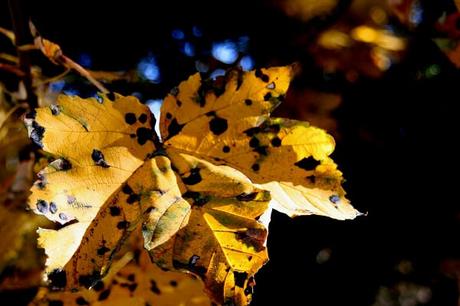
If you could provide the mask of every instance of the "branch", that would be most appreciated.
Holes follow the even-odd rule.
[[[31,64],[30,56],[28,51],[21,49],[21,46],[33,44],[32,36],[31,36],[28,25],[28,21],[29,17],[27,13],[26,0],[9,0],[9,6],[15,37],[15,43],[19,60],[19,68],[23,73],[22,80],[25,87],[27,96],[25,100],[31,109],[32,109],[38,106],[37,98],[32,87]]]

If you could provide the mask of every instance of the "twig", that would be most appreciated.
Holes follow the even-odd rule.
[[[22,78],[26,91],[26,100],[30,108],[34,108],[38,106],[37,98],[32,87],[31,64],[30,56],[28,51],[21,50],[20,46],[31,44],[33,43],[32,38],[28,29],[28,17],[25,4],[24,6],[25,0],[9,0],[9,5],[15,38],[15,43],[19,60],[19,68],[25,74]]]

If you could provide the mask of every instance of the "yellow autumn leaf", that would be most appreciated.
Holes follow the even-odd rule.
[[[175,306],[179,305],[188,306],[210,306],[211,302],[204,292],[203,282],[190,274],[168,271],[164,271],[151,262],[147,252],[141,252],[136,242],[136,247],[121,258],[113,263],[113,268],[110,273],[100,280],[99,279],[91,289],[82,289],[78,291],[51,291],[47,288],[41,288],[34,299],[29,305],[36,306],[52,305],[53,302],[64,306],[71,305],[118,305],[143,306],[148,305]],[[133,236],[141,238],[140,229]],[[139,253],[138,257],[134,257],[134,253]]]
[[[254,182],[271,191],[278,204],[273,207],[290,215],[320,214],[339,219],[352,219],[359,214],[345,198],[341,184],[343,180],[342,174],[329,156],[333,152],[335,145],[334,139],[323,130],[311,126],[306,122],[277,118],[269,118],[270,113],[281,103],[288,88],[292,73],[291,66],[265,69],[248,72],[233,70],[226,76],[226,80],[201,80],[200,74],[195,74],[181,84],[166,98],[162,107],[160,124],[162,136],[167,151],[184,152],[207,160],[216,164],[228,165],[244,173]]]
[[[39,229],[39,243],[47,255],[46,272],[52,288],[71,290],[94,287],[117,266],[112,261],[126,251],[122,244],[141,229],[145,247],[154,261],[163,268],[193,272],[203,279],[206,290],[214,302],[246,305],[250,302],[254,275],[268,259],[265,246],[267,231],[263,222],[269,210],[269,201],[273,199],[271,206],[290,215],[319,214],[341,219],[353,218],[358,214],[346,200],[341,186],[342,174],[329,156],[334,148],[334,139],[323,131],[304,122],[269,117],[271,111],[281,102],[288,87],[292,72],[289,66],[245,72],[231,69],[226,77],[215,80],[201,80],[198,73],[172,91],[162,107],[161,126],[162,144],[154,131],[154,117],[136,98],[117,95],[86,99],[61,96],[57,103],[28,115],[25,119],[32,141],[57,158],[40,172],[29,199],[31,209],[64,226],[59,230]]]

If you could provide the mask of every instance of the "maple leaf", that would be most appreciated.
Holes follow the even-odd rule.
[[[202,80],[199,74],[193,75],[167,96],[162,107],[160,123],[162,143],[154,132],[155,118],[136,98],[111,95],[86,99],[62,96],[48,108],[40,108],[25,118],[31,139],[44,150],[58,157],[39,174],[39,179],[32,189],[29,204],[34,211],[64,225],[60,230],[39,229],[39,243],[48,256],[46,271],[52,286],[66,289],[91,288],[110,272],[110,267],[131,234],[141,228],[145,248],[156,263],[165,269],[189,271],[204,279],[206,290],[214,302],[245,305],[250,302],[254,275],[268,259],[266,247],[267,228],[260,220],[270,205],[289,215],[319,214],[339,219],[351,219],[359,214],[349,203],[341,186],[342,174],[329,156],[334,148],[334,140],[327,133],[304,122],[270,117],[270,112],[282,102],[292,75],[290,66],[244,72],[231,69],[226,76],[215,80]]]

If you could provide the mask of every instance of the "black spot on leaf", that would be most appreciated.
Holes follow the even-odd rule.
[[[127,201],[128,204],[132,204],[138,201],[140,201],[140,195],[133,193],[128,196]]]
[[[236,197],[238,201],[250,201],[254,200],[257,196],[258,193],[257,192],[253,192],[248,194],[245,193],[241,194]]]
[[[203,195],[200,193],[199,192],[187,191],[181,196],[184,198],[191,198],[193,201],[193,205],[200,206],[202,206],[209,202],[210,198],[207,196]]]
[[[134,124],[137,120],[136,115],[133,113],[126,113],[125,116],[125,122],[130,125]]]
[[[245,103],[247,106],[251,106],[253,102],[251,101],[253,100],[247,99],[246,98]]]
[[[171,279],[170,284],[172,287],[177,287],[178,283],[177,285],[177,281],[173,280],[172,281]]]
[[[111,290],[109,289],[105,289],[107,290],[102,291],[99,296],[98,299],[98,301],[106,300],[109,296],[111,292]]]
[[[281,146],[281,139],[278,137],[274,137],[271,141],[271,143],[273,147],[277,147]]]
[[[123,184],[122,191],[123,193],[128,195],[133,193],[134,192],[131,187],[127,184],[125,184],[124,186]]]
[[[171,119],[172,118],[172,114],[168,112],[167,114],[166,112],[166,117],[167,119]]]
[[[57,206],[54,202],[50,202],[49,209],[52,214],[55,214],[57,211]]]
[[[60,106],[56,104],[51,104],[49,107],[51,111],[52,115],[56,116],[60,114],[61,110]]]
[[[64,270],[60,269],[56,269],[51,272],[47,276],[50,283],[50,286],[53,288],[60,289],[65,287],[67,283],[66,274]]]
[[[260,70],[262,69],[256,69],[255,74],[256,77],[261,79],[262,81],[267,83],[268,81],[269,83],[269,76],[265,74]]]
[[[230,151],[230,147],[226,145],[226,146],[223,147],[222,151],[225,153],[229,153]]]
[[[35,121],[32,124],[32,129],[30,133],[30,137],[33,142],[38,146],[41,148],[43,148],[43,146],[42,141],[45,130],[45,128],[41,126]]]
[[[139,122],[143,123],[143,124],[147,122],[148,117],[147,114],[144,113],[140,115],[138,119],[139,121]]]
[[[309,171],[314,170],[320,163],[320,162],[316,160],[311,156],[307,157],[305,157],[301,160],[295,163],[296,166],[302,169]]]
[[[92,160],[96,163],[95,164],[104,168],[108,168],[110,167],[107,162],[106,162],[103,154],[101,151],[94,149],[93,150],[91,156]]]
[[[172,120],[168,127],[168,139],[171,138],[179,133],[185,125],[186,124],[180,124],[178,123],[176,118]]]
[[[197,262],[200,258],[200,256],[196,255],[192,255],[189,259],[188,265],[191,267],[195,266]]]
[[[259,146],[260,144],[259,140],[255,137],[252,137],[249,143],[249,146],[253,148],[255,148]]]
[[[132,273],[128,275],[127,278],[129,281],[134,282],[135,280],[135,275],[136,274]]]
[[[48,305],[49,306],[62,306],[64,305],[62,301],[58,300],[49,300]]]
[[[120,207],[116,206],[112,206],[110,207],[109,208],[111,217],[112,216],[118,216],[121,214],[121,210]]]
[[[210,120],[209,125],[211,132],[216,135],[220,135],[224,133],[228,128],[228,124],[226,119],[215,116],[214,118]]]
[[[252,165],[251,168],[253,171],[259,171],[260,169],[260,165],[256,163]]]
[[[93,271],[93,273],[92,274],[82,275],[79,276],[78,281],[80,285],[86,288],[89,288],[98,284],[98,282],[101,282],[99,273],[97,271]]]
[[[119,223],[118,221],[117,228],[121,230],[124,229],[128,228],[130,224],[128,221],[120,221]]]
[[[272,95],[269,91],[268,93],[264,95],[264,101],[269,101],[272,97]]]
[[[100,256],[102,256],[107,252],[111,250],[105,246],[103,246],[97,249],[97,254]]]
[[[330,201],[334,204],[336,204],[340,201],[340,197],[337,195],[331,195],[329,198]]]
[[[41,199],[37,201],[36,205],[37,209],[40,213],[44,214],[48,213],[49,208],[49,204],[45,200],[41,200]]]
[[[182,102],[180,100],[176,100],[176,104],[179,108],[180,107],[182,106]]]
[[[161,293],[160,289],[158,288],[157,284],[154,280],[150,280],[150,290],[154,293],[160,295]]]
[[[93,289],[96,291],[101,291],[104,287],[104,283],[100,280],[99,280],[92,286],[92,290]]]
[[[201,183],[202,178],[200,174],[200,168],[193,168],[192,170],[191,168],[190,174],[188,177],[184,178],[182,178],[182,181],[187,185],[194,185],[199,183],[200,181]]]
[[[80,298],[79,296],[76,300],[76,304],[79,305],[89,305],[89,302],[84,299],[84,298],[80,296]]]
[[[144,145],[148,140],[152,140],[153,138],[153,132],[151,129],[143,127],[141,127],[136,130],[136,134],[138,138],[137,140],[140,145]]]

